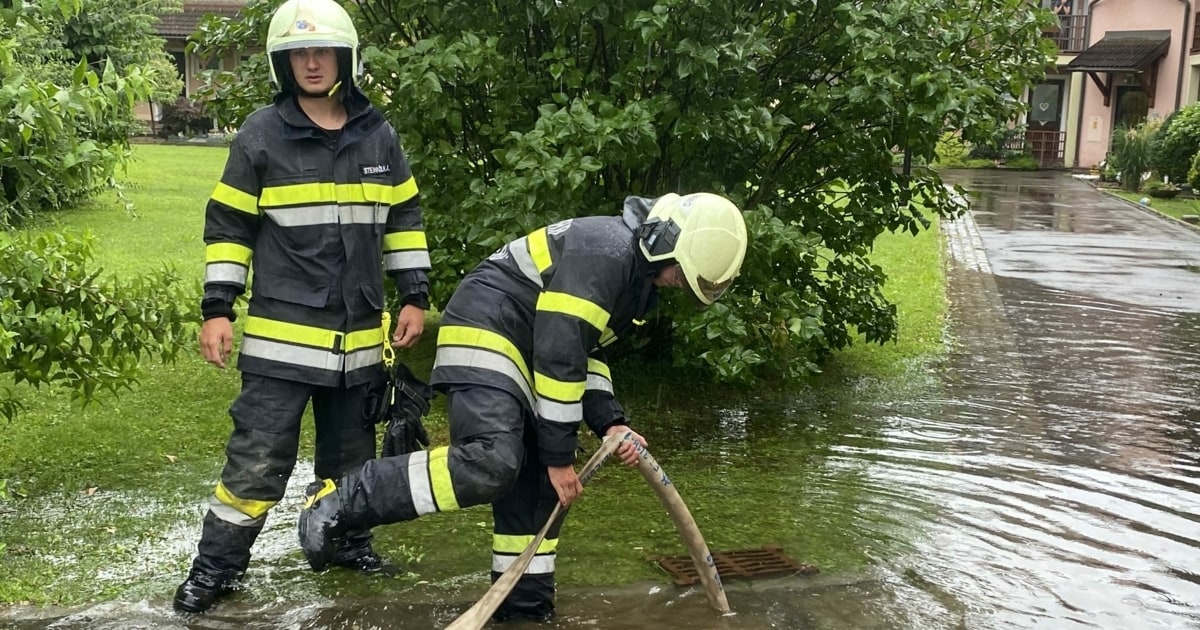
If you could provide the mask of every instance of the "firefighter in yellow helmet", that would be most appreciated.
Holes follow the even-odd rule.
[[[253,282],[237,365],[242,374],[242,390],[229,410],[234,425],[226,447],[227,460],[204,517],[198,551],[186,580],[176,590],[173,607],[180,612],[202,613],[237,585],[248,566],[251,548],[271,508],[284,496],[285,486],[297,460],[302,414],[311,400],[315,422],[314,470],[318,478],[339,477],[375,456],[375,418],[364,418],[364,406],[384,380],[381,359],[386,274],[395,286],[401,307],[391,345],[410,348],[421,337],[428,300],[428,255],[417,188],[396,133],[354,83],[359,73],[357,33],[347,12],[334,0],[288,0],[273,14],[266,44],[272,80],[279,90],[273,103],[248,117],[231,146],[223,174],[207,204],[204,234],[206,264],[200,344],[204,359],[223,369],[233,347],[234,300],[246,290],[252,267]],[[372,551],[370,530],[363,526],[340,538],[332,563],[368,573],[392,569]]]
[[[721,298],[739,272],[748,244],[743,216],[733,202],[711,193],[626,198],[622,216],[580,218],[553,224],[508,243],[469,273],[452,296],[442,315],[431,385],[446,395],[451,446],[369,461],[355,472],[311,485],[299,523],[300,545],[314,570],[329,565],[347,532],[485,503],[494,508],[492,579],[497,579],[546,521],[556,501],[568,505],[583,491],[573,465],[581,421],[598,436],[626,431],[628,421],[615,396],[603,349],[625,334],[655,305],[659,288],[674,287],[690,292],[705,306]],[[548,618],[553,612],[555,553],[559,532],[556,524],[496,617]],[[637,454],[629,443],[618,454],[628,465],[636,465]]]

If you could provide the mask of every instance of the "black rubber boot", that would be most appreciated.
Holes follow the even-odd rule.
[[[359,556],[348,558],[335,558],[332,563],[333,565],[353,570],[366,575],[381,575],[389,577],[398,575],[402,572],[400,568],[384,559],[370,549]]]
[[[305,503],[300,514],[298,528],[299,542],[306,559],[314,571],[321,571],[334,561],[343,539],[349,528],[342,515],[342,502],[338,489],[333,480],[328,479],[314,482],[307,487]]]
[[[206,612],[223,596],[235,590],[237,586],[237,581],[223,576],[210,574],[200,569],[193,568],[186,579],[176,590],[173,602],[174,610],[181,613],[189,613],[193,614]]]
[[[344,537],[340,539],[337,551],[331,563],[335,566],[346,568],[368,575],[377,575],[394,576],[402,573],[400,568],[382,558],[374,552],[371,545],[373,537],[370,529],[359,529],[347,531]],[[344,504],[341,519],[346,519]]]

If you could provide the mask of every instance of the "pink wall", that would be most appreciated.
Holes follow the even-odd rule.
[[[1190,48],[1190,33],[1185,34],[1183,29],[1188,6],[1180,0],[1100,0],[1092,4],[1091,0],[1087,0],[1092,15],[1088,46],[1103,38],[1106,31],[1167,30],[1171,32],[1169,50],[1158,62],[1157,88],[1154,105],[1149,111],[1149,119],[1164,118],[1175,110],[1180,78],[1180,66],[1186,47]],[[1078,166],[1088,167],[1104,159],[1109,145],[1116,105],[1116,86],[1122,84],[1122,75],[1115,75],[1112,99],[1108,108],[1104,104],[1104,97],[1091,79],[1084,72],[1075,76],[1085,83],[1079,140]],[[1193,0],[1191,10],[1195,11],[1200,0]],[[1099,78],[1107,80],[1102,73]]]

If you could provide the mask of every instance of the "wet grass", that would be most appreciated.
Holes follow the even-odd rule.
[[[702,386],[660,371],[651,378],[631,365],[614,376],[627,409],[674,480],[714,551],[780,544],[791,556],[831,572],[854,572],[900,538],[882,516],[861,508],[870,483],[862,464],[837,456],[839,443],[870,441],[879,418],[862,405],[929,387],[927,364],[940,351],[943,313],[940,240],[933,230],[916,237],[886,235],[877,243],[874,257],[891,275],[886,291],[899,304],[900,336],[896,343],[857,346],[833,356],[821,378],[791,391],[735,391]],[[226,411],[240,387],[237,372],[213,370],[192,347],[173,365],[146,363],[140,383],[118,398],[106,397],[83,410],[63,392],[18,388],[27,410],[4,429],[0,447],[0,476],[8,485],[0,494],[0,602],[71,605],[118,599],[166,602],[194,553],[205,501],[219,475],[230,424]],[[246,598],[262,602],[429,589],[465,600],[478,596],[486,586],[490,552],[490,512],[481,507],[376,529],[376,548],[385,556],[408,561],[410,573],[395,580],[366,580],[338,571],[312,575],[295,546],[294,525],[302,486],[312,475],[303,462],[255,548]],[[99,263],[122,276],[168,261],[188,277],[202,274],[203,203],[220,173],[226,151],[216,147],[135,146],[139,161],[130,168],[127,195],[136,205],[129,214],[113,196],[56,218],[70,231],[90,230],[97,238]],[[662,508],[637,474],[610,464],[599,474],[564,526],[558,576],[566,588],[669,580],[652,558],[686,553]],[[437,322],[432,320],[418,348],[402,357],[420,374],[430,371]],[[427,423],[435,443],[447,442],[443,400],[437,399]],[[305,422],[301,456],[312,453],[311,422]]]
[[[1185,215],[1200,215],[1200,200],[1194,199],[1182,199],[1176,198],[1168,199],[1151,197],[1144,193],[1133,193],[1116,189],[1101,189],[1105,192],[1139,205],[1142,198],[1148,199],[1149,203],[1146,207],[1153,211],[1175,219],[1180,219]]]

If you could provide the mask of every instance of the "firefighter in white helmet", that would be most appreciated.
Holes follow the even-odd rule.
[[[692,293],[701,304],[710,305],[724,294],[740,270],[748,243],[743,216],[733,203],[716,194],[698,193],[682,196],[671,194],[655,199],[627,197],[622,216],[580,218],[556,223],[507,244],[465,276],[443,312],[431,385],[446,395],[451,446],[369,461],[357,471],[310,485],[299,525],[300,544],[312,567],[319,570],[329,564],[347,532],[485,503],[493,505],[493,580],[498,578],[545,522],[555,503],[570,504],[583,489],[573,466],[581,421],[599,437],[628,430],[626,417],[616,398],[602,350],[628,331],[654,306],[659,288],[675,287]],[[553,613],[555,554],[559,533],[557,524],[495,617],[501,619],[516,617],[547,618]],[[636,465],[637,454],[629,443],[618,454],[628,465]]]
[[[242,374],[242,391],[229,410],[234,426],[226,447],[227,461],[209,504],[191,571],[175,592],[174,608],[185,613],[203,612],[237,585],[249,562],[251,548],[271,508],[284,496],[285,486],[297,460],[302,414],[311,400],[316,430],[314,469],[319,478],[336,477],[356,469],[375,454],[375,426],[362,410],[380,382],[386,274],[395,286],[401,307],[391,345],[410,348],[420,338],[428,299],[428,255],[417,188],[395,131],[354,83],[359,73],[357,33],[348,13],[334,0],[288,0],[273,14],[266,43],[271,78],[279,91],[273,103],[248,117],[231,146],[223,174],[207,204],[204,234],[206,262],[200,343],[204,359],[223,369],[233,347],[234,301],[245,292],[251,267],[253,283],[237,365]],[[372,551],[370,529],[360,528],[342,537],[332,563],[365,572],[386,572],[392,569]]]

